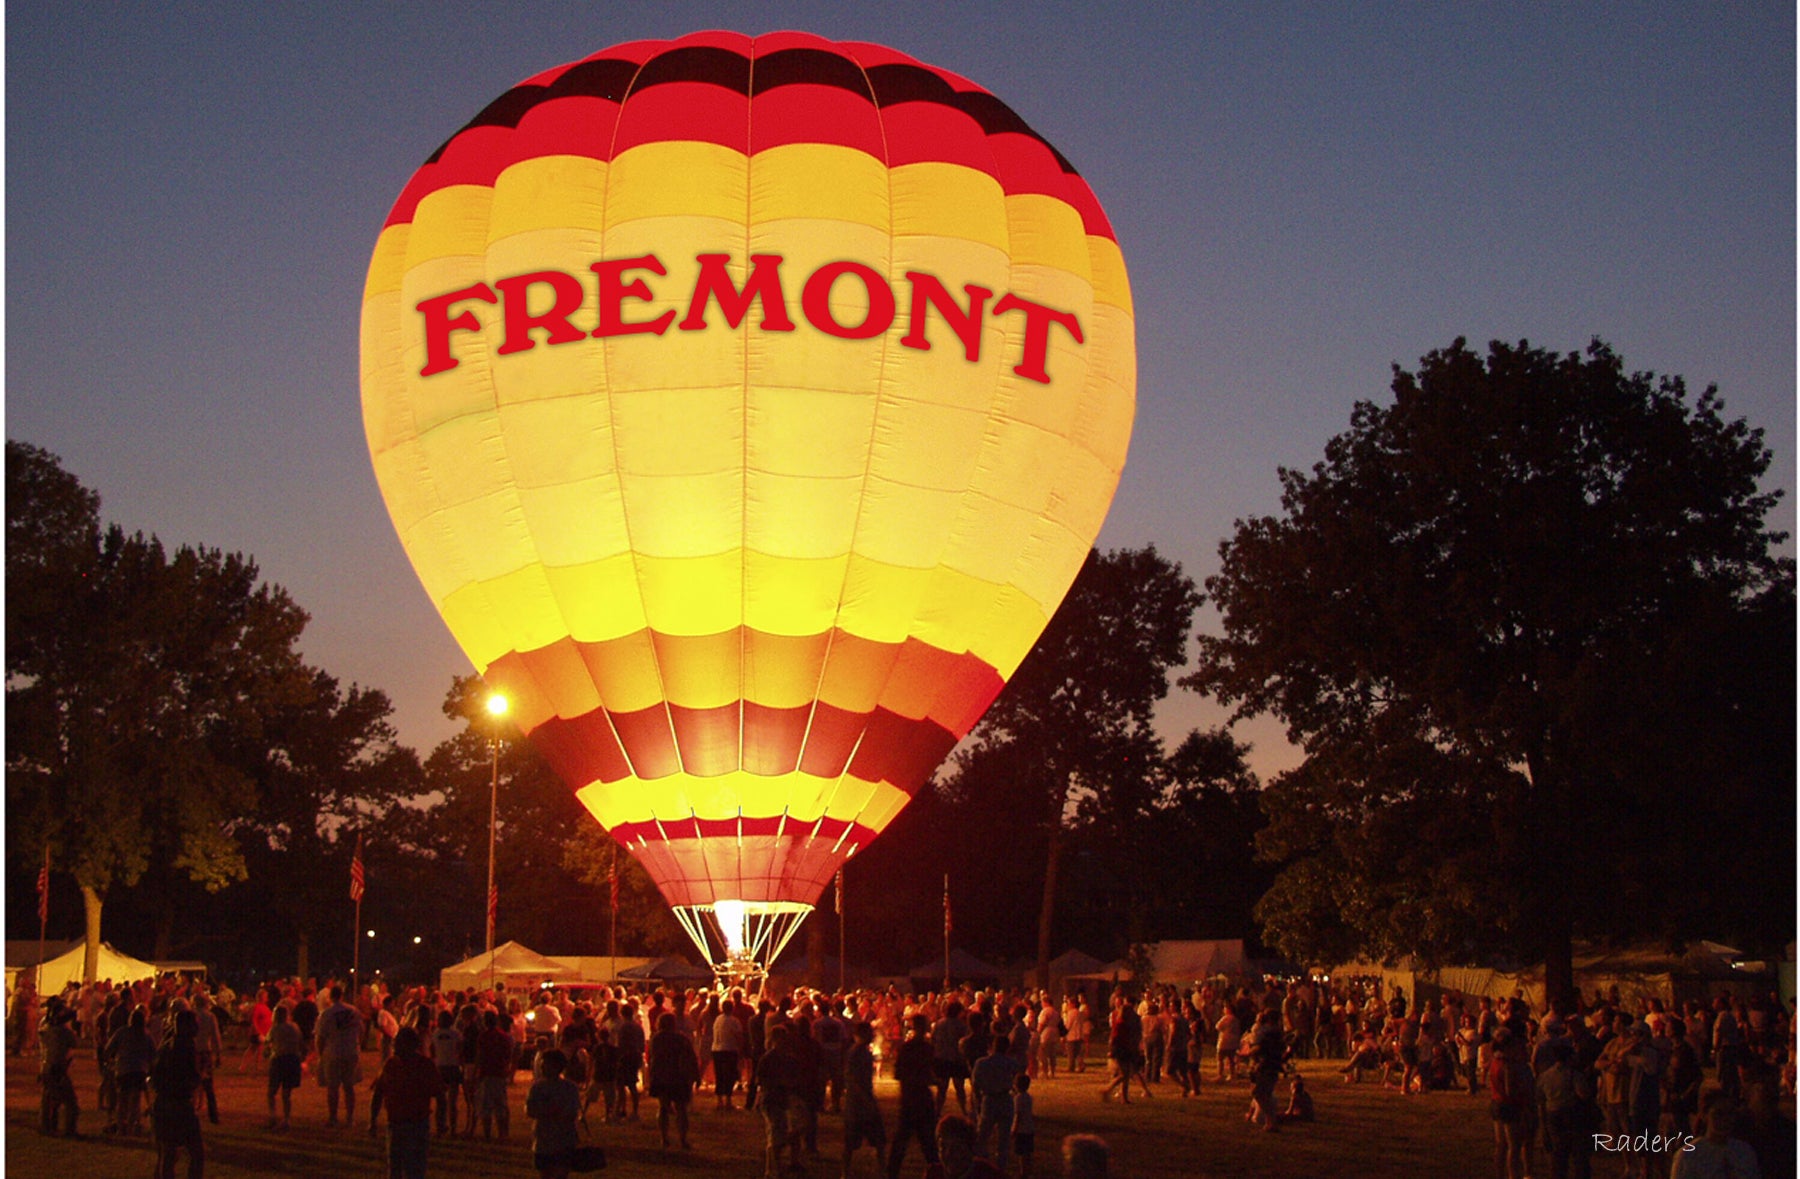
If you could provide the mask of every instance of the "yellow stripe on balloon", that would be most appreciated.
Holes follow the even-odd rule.
[[[517,234],[539,231],[565,231],[573,228],[600,229],[604,224],[610,175],[609,163],[584,156],[554,155],[530,158],[507,167],[495,180],[487,238],[489,247]]]
[[[761,224],[792,218],[814,221],[852,222],[889,233],[889,171],[880,161],[856,149],[827,144],[807,143],[785,145],[756,153],[749,162],[749,214],[752,221]]]
[[[748,192],[749,162],[742,153],[712,143],[673,140],[651,143],[631,148],[614,159],[610,170],[605,220],[609,228],[642,219],[658,220],[669,217],[700,217],[745,223]]]
[[[987,172],[949,163],[930,162],[904,165],[891,169],[892,207],[892,229],[897,239],[912,236],[960,239],[985,245],[1004,254],[1008,249],[1009,235],[1005,194],[998,180]]]
[[[480,256],[485,252],[489,239],[489,225],[494,189],[486,186],[464,184],[438,189],[420,200],[414,215],[412,232],[407,240],[407,271],[427,261],[449,257]]]
[[[397,223],[383,229],[377,239],[365,284],[363,298],[365,306],[377,295],[397,293],[407,264],[408,243],[411,233],[411,223]],[[366,362],[370,357],[366,348],[362,354]]]
[[[1092,277],[1095,302],[1120,310],[1128,326],[1135,312],[1122,254],[1116,242],[1106,238],[1091,236],[1087,239],[1090,261],[1089,272]],[[1126,341],[1131,340],[1128,327]]]
[[[1007,195],[1008,249],[1015,267],[1053,267],[1088,283],[1092,265],[1087,240],[1079,212],[1057,198],[1035,193]]]

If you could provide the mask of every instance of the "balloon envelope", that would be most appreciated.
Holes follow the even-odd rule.
[[[527,80],[494,101],[419,168],[396,202],[374,249],[362,310],[362,407],[377,478],[401,539],[434,604],[487,682],[511,698],[516,720],[601,823],[637,856],[674,906],[811,904],[843,861],[882,830],[979,718],[1054,612],[1096,536],[1124,463],[1134,399],[1133,317],[1125,269],[1110,226],[1084,180],[1010,109],[975,84],[887,49],[788,32],[752,37],[719,32],[616,46]]]

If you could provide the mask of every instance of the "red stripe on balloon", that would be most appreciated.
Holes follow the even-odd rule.
[[[620,824],[609,832],[644,865],[670,905],[706,905],[722,899],[812,904],[849,856],[879,833],[877,829],[836,819],[804,823],[774,819],[758,822],[745,819],[741,836],[737,820],[692,820],[674,824]]]
[[[456,184],[490,186],[505,168],[526,159],[565,153],[606,160],[631,147],[662,141],[699,140],[746,152],[797,142],[833,143],[861,150],[894,166],[923,162],[955,163],[997,175],[1007,193],[1039,192],[1065,200],[1081,213],[1086,232],[1113,237],[1111,226],[1070,164],[998,98],[955,74],[926,65],[887,48],[858,43],[834,44],[806,34],[777,34],[752,41],[739,34],[708,32],[669,43],[641,42],[613,47],[580,62],[541,73],[496,99],[451,139],[413,176],[388,215],[387,225],[409,222],[422,196]],[[879,107],[879,119],[871,120],[858,111]]]

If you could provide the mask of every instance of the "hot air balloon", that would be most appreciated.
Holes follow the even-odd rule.
[[[486,682],[512,699],[519,725],[601,824],[645,866],[709,962],[738,975],[769,965],[841,864],[880,833],[984,712],[1053,614],[1099,531],[1124,463],[1134,404],[1133,310],[1123,260],[1101,206],[1070,164],[1000,100],[966,79],[873,44],[829,42],[809,34],[704,32],[672,41],[622,44],[527,79],[492,102],[419,167],[393,206],[373,252],[362,308],[362,401],[374,471],[397,532],[430,598]]]

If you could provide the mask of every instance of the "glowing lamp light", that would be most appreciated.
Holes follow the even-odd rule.
[[[486,709],[489,714],[497,718],[505,715],[509,708],[509,701],[504,695],[496,693],[489,696],[486,702]]]

